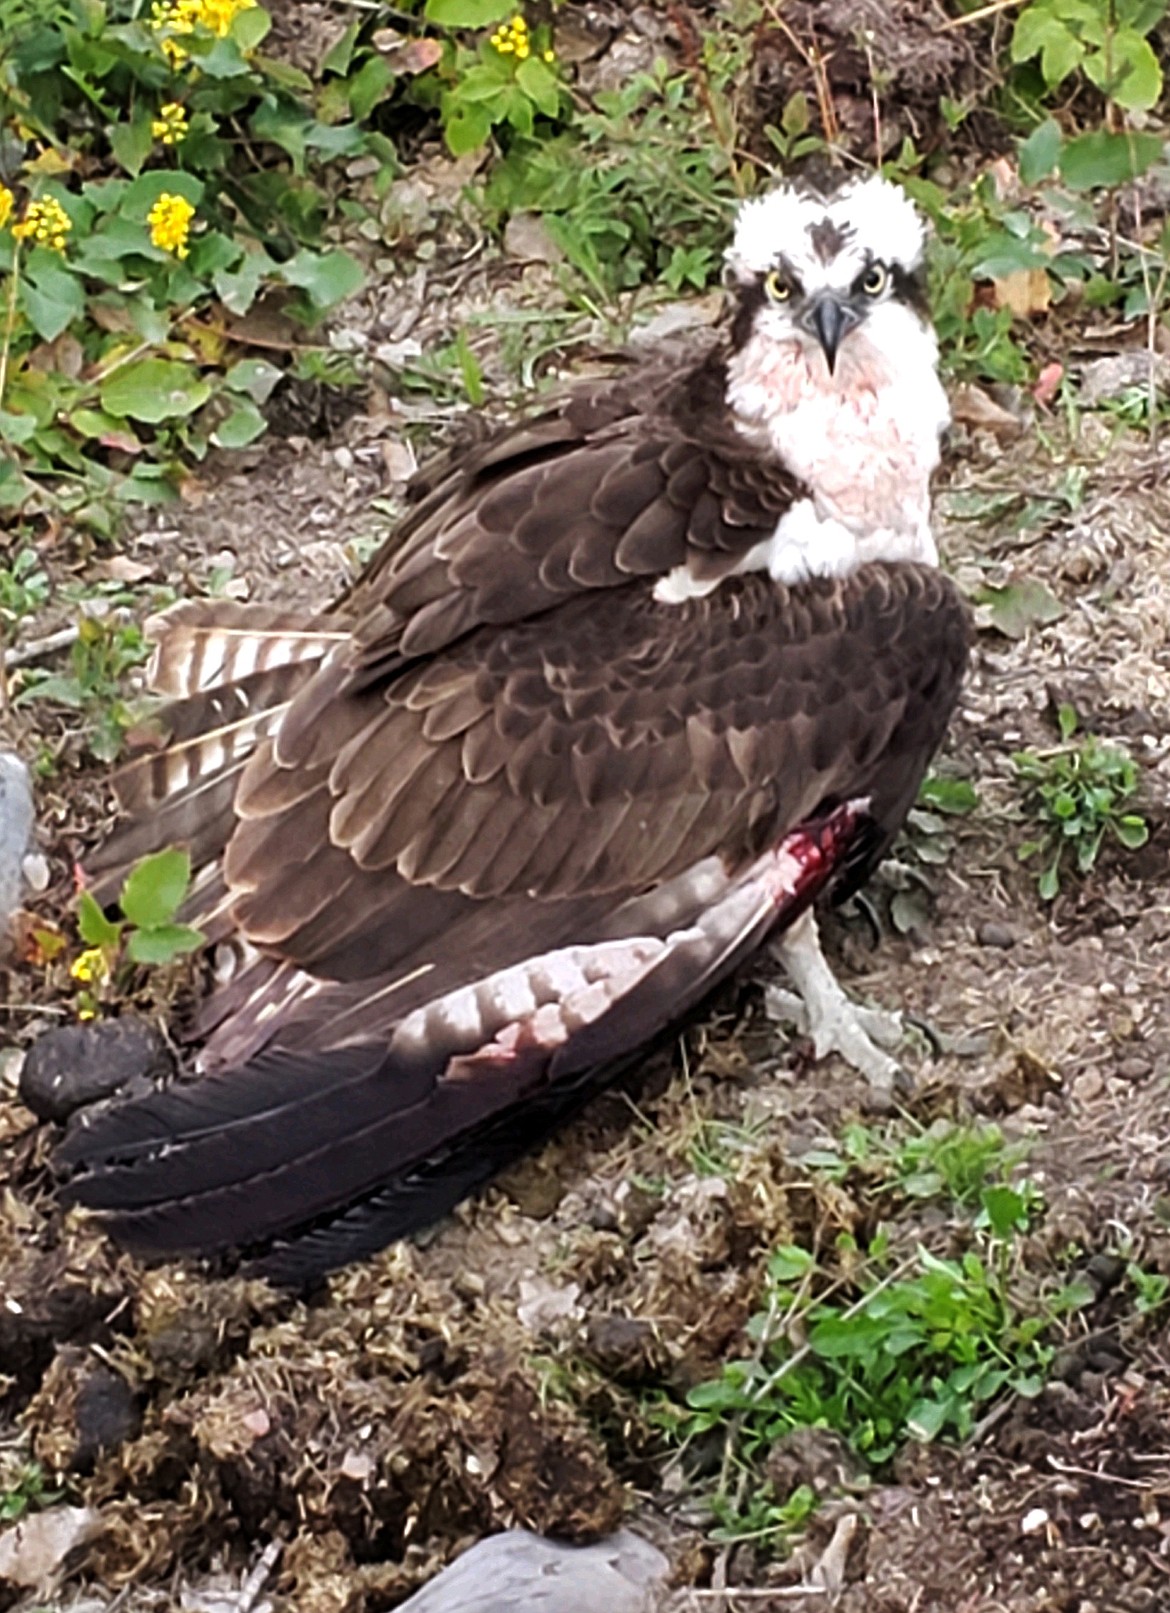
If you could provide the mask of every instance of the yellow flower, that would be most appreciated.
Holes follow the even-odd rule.
[[[555,52],[552,48],[548,48],[543,51],[542,56],[543,60],[547,63],[551,63],[555,61]]]
[[[160,48],[167,59],[168,63],[174,71],[179,68],[189,59],[189,52],[173,38],[168,37],[160,40]]]
[[[528,26],[523,16],[517,13],[509,24],[500,26],[490,37],[489,43],[501,54],[515,54],[519,60],[525,60],[531,51]]]
[[[184,108],[180,103],[172,101],[164,104],[160,109],[158,117],[152,121],[151,130],[152,136],[166,146],[171,146],[181,143],[188,133],[188,116]]]
[[[12,213],[15,203],[14,193],[7,187],[0,183],[0,230],[6,225]]]
[[[78,981],[90,983],[106,981],[109,977],[109,961],[101,948],[93,947],[82,952],[74,961],[70,967],[70,975]]]
[[[223,38],[227,35],[236,16],[242,11],[253,8],[258,0],[200,0],[198,11],[198,20],[207,28],[218,36]]]
[[[187,244],[190,226],[195,210],[184,196],[162,192],[147,217],[152,244],[182,260],[187,257],[189,249]]]
[[[31,239],[33,243],[64,253],[67,235],[72,230],[72,222],[59,201],[51,196],[30,203],[21,222],[13,226],[13,236],[22,241]]]
[[[171,31],[188,34],[193,32],[202,4],[202,0],[154,0],[151,13],[150,28],[155,32]]]

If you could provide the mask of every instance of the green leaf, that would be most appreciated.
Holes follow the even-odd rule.
[[[1004,1239],[1027,1224],[1027,1202],[1021,1193],[1007,1185],[994,1185],[984,1189],[982,1195],[982,1206],[989,1224],[996,1235]]]
[[[515,9],[515,0],[427,0],[424,13],[427,20],[443,27],[457,29],[480,29],[490,26],[511,16]]]
[[[1162,96],[1163,76],[1157,57],[1149,42],[1132,29],[1118,29],[1114,36],[1109,54],[1103,52],[1088,59],[1085,64],[1086,76],[1119,105],[1129,111],[1146,111],[1154,107]]]
[[[360,33],[361,23],[352,21],[326,53],[321,62],[320,69],[322,75],[327,74],[344,75],[348,72],[354,49]]]
[[[948,1419],[948,1409],[945,1403],[936,1400],[922,1399],[913,1405],[907,1414],[906,1423],[907,1429],[912,1437],[922,1442],[930,1442],[942,1431]]]
[[[247,393],[256,404],[265,403],[284,375],[279,368],[265,360],[257,358],[249,358],[236,362],[225,374],[225,384],[232,391]]]
[[[242,52],[253,51],[267,35],[272,25],[271,17],[264,7],[257,5],[238,12],[232,20],[230,34]]]
[[[163,170],[150,170],[128,184],[122,198],[119,210],[124,217],[136,223],[143,223],[154,204],[164,192],[182,196],[195,208],[201,203],[205,188],[203,181],[184,170]]]
[[[0,409],[0,440],[14,446],[20,446],[26,443],[35,435],[39,428],[37,419],[31,415],[14,413]]]
[[[21,304],[37,335],[47,342],[53,340],[85,311],[84,288],[80,280],[63,265],[58,255],[47,250],[36,250],[31,255],[19,288]]]
[[[124,366],[114,372],[102,383],[100,394],[102,407],[113,414],[151,423],[189,415],[206,402],[211,393],[211,386],[192,365],[158,358],[147,358]]]
[[[1049,118],[1039,125],[1020,146],[1018,156],[1020,181],[1031,187],[1054,172],[1060,156],[1063,139],[1062,131],[1055,119]]]
[[[1033,625],[1050,623],[1064,615],[1064,607],[1044,584],[1035,579],[1025,578],[1004,586],[984,586],[971,597],[986,619],[981,625],[991,626],[1010,639],[1022,639]]]
[[[267,276],[276,272],[277,265],[262,249],[248,251],[239,267],[230,271],[219,270],[213,276],[213,283],[217,294],[228,311],[238,316],[246,314],[253,304],[261,286]]]
[[[1147,172],[1161,157],[1163,142],[1159,135],[1137,132],[1115,133],[1101,128],[1067,141],[1061,157],[1060,168],[1063,179],[1073,189],[1111,188],[1129,182]]]
[[[191,866],[189,853],[179,848],[169,848],[140,860],[130,872],[123,884],[119,900],[126,918],[137,927],[148,929],[169,925],[186,894],[190,880]]]
[[[473,152],[483,147],[491,133],[492,119],[490,112],[481,104],[457,106],[446,119],[444,126],[444,136],[450,153],[456,157]]]
[[[394,83],[394,75],[388,63],[380,55],[369,58],[346,86],[349,109],[352,117],[360,122],[364,121],[372,110],[390,93]]]
[[[351,295],[363,284],[365,277],[362,267],[348,252],[338,249],[320,253],[304,249],[278,268],[280,276],[286,283],[304,291],[315,308],[322,311],[327,310]]]
[[[1041,69],[1048,89],[1057,88],[1081,63],[1085,56],[1084,44],[1067,29],[1055,23],[1048,34],[1041,52]]]
[[[1113,820],[1112,827],[1117,839],[1126,849],[1137,849],[1146,844],[1149,838],[1149,829],[1144,819],[1134,814],[1129,814]]]
[[[776,1249],[770,1257],[768,1263],[768,1275],[771,1280],[780,1283],[791,1283],[799,1280],[815,1265],[814,1255],[796,1245],[785,1245]],[[804,1163],[808,1164],[808,1156],[805,1156]]]
[[[975,787],[969,780],[931,774],[923,781],[918,798],[919,804],[950,815],[965,815],[975,810],[979,803],[979,796]]]
[[[1059,891],[1059,873],[1058,864],[1054,863],[1043,871],[1038,880],[1038,890],[1042,899],[1046,901],[1054,900]]]
[[[153,148],[152,119],[149,109],[144,108],[129,122],[115,124],[108,129],[108,138],[112,152],[118,164],[131,175],[137,177]]]
[[[560,109],[560,89],[557,78],[546,63],[536,56],[530,56],[520,63],[516,75],[516,82],[543,115],[551,118],[556,117]]]
[[[83,890],[78,897],[78,928],[81,938],[91,947],[112,947],[118,943],[123,925],[107,919],[101,907],[91,893]]]
[[[187,925],[161,924],[135,930],[130,933],[127,944],[127,954],[133,962],[146,965],[166,964],[202,945],[205,938],[201,931]]]
[[[215,446],[228,449],[241,448],[256,440],[267,428],[267,423],[257,406],[248,398],[239,403],[215,429],[210,438]]]

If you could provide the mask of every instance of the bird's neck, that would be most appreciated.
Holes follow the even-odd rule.
[[[930,527],[930,478],[939,460],[939,439],[950,415],[936,368],[937,351],[933,333],[917,319],[858,331],[843,345],[832,375],[820,350],[755,334],[728,360],[726,397],[740,430],[772,453],[809,489],[810,497],[782,520],[767,550],[753,561],[787,583],[809,575],[846,572],[871,560],[938,560]]]

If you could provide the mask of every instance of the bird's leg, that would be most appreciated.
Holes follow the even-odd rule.
[[[888,1097],[895,1086],[904,1084],[906,1078],[899,1064],[882,1049],[896,1047],[903,1037],[902,1017],[853,1003],[838,983],[823,955],[814,914],[809,910],[772,945],[800,996],[772,987],[767,994],[768,1008],[778,1017],[789,1018],[812,1039],[817,1058],[834,1051],[867,1078],[876,1095]]]

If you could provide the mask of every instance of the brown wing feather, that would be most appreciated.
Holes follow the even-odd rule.
[[[376,890],[398,890],[385,876],[468,896],[566,904],[603,895],[615,902],[662,882],[714,852],[744,860],[828,802],[881,792],[880,821],[897,827],[906,788],[939,738],[951,694],[934,714],[937,676],[953,686],[964,649],[963,611],[952,586],[931,568],[876,565],[845,580],[820,580],[788,591],[759,574],[729,579],[711,595],[675,607],[654,602],[649,584],[628,584],[597,602],[583,596],[505,631],[479,629],[437,657],[352,696],[338,691],[314,734],[313,789],[303,794],[279,778],[302,771],[283,760],[281,738],[252,758],[240,792],[248,814],[228,851],[226,878],[242,895],[236,913],[245,933],[309,968],[331,973],[338,950],[360,957],[363,936],[382,968],[408,957],[388,952]],[[302,864],[296,892],[287,877],[291,847]]]

